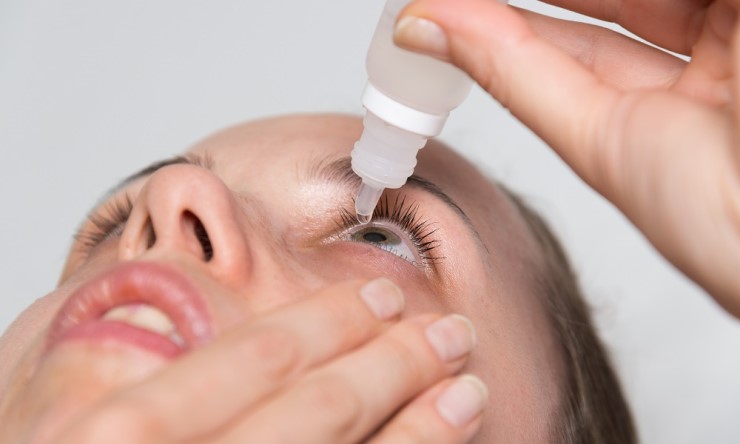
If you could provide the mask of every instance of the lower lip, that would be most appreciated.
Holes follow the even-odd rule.
[[[118,321],[97,320],[76,326],[68,330],[59,338],[59,342],[76,341],[82,341],[96,343],[116,342],[130,345],[162,356],[169,359],[179,356],[184,350],[169,339],[159,334]]]

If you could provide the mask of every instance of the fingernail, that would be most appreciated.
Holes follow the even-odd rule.
[[[444,60],[449,60],[449,49],[447,37],[443,30],[434,22],[424,19],[411,16],[407,16],[399,20],[396,25],[394,32],[394,40],[397,45],[406,49],[425,54]]]
[[[488,399],[488,390],[485,384],[478,378],[472,375],[463,375],[450,385],[444,391],[437,399],[436,404],[436,408],[439,414],[450,424],[455,427],[463,427],[476,417],[481,413]]]
[[[361,288],[359,292],[361,297],[365,303],[377,318],[381,320],[387,320],[399,314],[404,309],[404,298],[401,289],[388,279],[384,278],[378,278],[368,283]]]
[[[456,314],[451,314],[437,321],[426,328],[426,335],[427,339],[440,357],[445,361],[452,361],[461,357],[469,353],[475,345],[476,339],[474,327],[471,321],[463,316]]]

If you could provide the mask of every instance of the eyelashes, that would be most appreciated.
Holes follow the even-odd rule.
[[[380,200],[373,213],[372,221],[385,221],[397,226],[402,229],[416,249],[422,265],[427,266],[436,264],[445,257],[434,254],[434,250],[440,246],[440,242],[435,235],[438,229],[434,227],[434,223],[427,219],[422,219],[419,213],[419,204],[411,201],[407,202],[406,194],[397,194],[392,201],[386,193]],[[359,224],[354,213],[345,208],[341,208],[339,229],[347,230],[357,227]]]
[[[98,245],[109,239],[111,239],[121,235],[133,208],[133,201],[129,195],[125,195],[123,198],[113,199],[104,204],[102,208],[90,214],[83,225],[74,236],[75,241],[81,251],[87,253]]]

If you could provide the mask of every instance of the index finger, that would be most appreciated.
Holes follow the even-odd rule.
[[[660,47],[682,54],[688,55],[699,36],[703,26],[703,18],[711,4],[716,3],[712,0],[549,0],[541,1],[601,20],[618,24],[638,36]]]
[[[100,420],[134,435],[129,442],[153,442],[176,441],[214,431],[250,406],[294,379],[305,371],[335,356],[358,346],[387,328],[389,324],[403,309],[403,297],[399,288],[386,279],[381,278],[367,283],[360,281],[343,282],[323,289],[313,296],[274,311],[254,321],[243,324],[207,346],[181,358],[160,374],[115,398],[100,409]],[[138,426],[136,431],[126,431],[126,424]],[[98,424],[95,429],[106,429]]]

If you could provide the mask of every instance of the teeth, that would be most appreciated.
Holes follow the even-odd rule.
[[[180,347],[185,347],[185,342],[183,338],[175,331],[174,331],[168,335],[168,338]]]
[[[113,320],[127,323],[133,326],[166,336],[178,345],[183,347],[184,343],[183,338],[178,334],[172,321],[164,312],[148,304],[128,304],[113,308],[104,314],[102,320]]]

